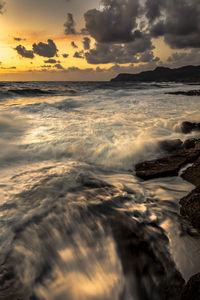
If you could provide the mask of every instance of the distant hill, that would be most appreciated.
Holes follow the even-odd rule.
[[[173,69],[165,67],[157,67],[155,70],[151,71],[147,71],[136,74],[121,73],[116,77],[110,80],[113,82],[166,82],[193,82],[197,83],[198,81],[200,84],[200,66],[184,66],[184,67]]]

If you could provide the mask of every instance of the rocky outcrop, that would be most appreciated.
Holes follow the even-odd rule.
[[[181,294],[180,300],[199,300],[200,298],[200,273],[196,273],[198,274],[193,275],[189,280],[185,286]]]
[[[194,162],[192,166],[188,167],[182,174],[183,175],[181,175],[183,179],[191,183],[196,186],[200,186],[200,158],[198,158],[197,161]]]
[[[155,69],[156,70],[143,72],[136,74],[121,73],[116,77],[110,80],[113,82],[200,82],[200,66],[185,66],[180,68],[174,69],[172,69],[164,67],[158,67]]]
[[[183,144],[183,142],[179,139],[176,139],[172,140],[167,140],[159,141],[158,144],[159,148],[163,151],[168,152],[172,152],[180,149]]]
[[[191,133],[193,131],[200,131],[200,123],[192,122],[184,121],[183,123],[182,121],[181,128],[181,132],[185,134]]]
[[[200,96],[200,90],[192,90],[188,91],[178,91],[165,93],[167,94],[178,95],[193,96]]]
[[[178,151],[174,154],[168,155],[162,158],[156,159],[151,161],[147,161],[140,163],[139,163],[135,166],[136,174],[139,177],[145,180],[162,177],[173,176],[177,176],[180,169],[187,164],[190,163],[194,162],[198,157],[200,153],[199,150],[190,149],[188,150],[180,150]]]
[[[181,207],[180,210],[181,215],[182,215],[188,218],[194,227],[200,232],[200,187],[198,187],[195,189],[190,193],[186,196],[181,199],[180,202]]]
[[[140,163],[135,166],[136,174],[139,177],[145,180],[161,177],[172,176],[177,176],[180,169],[189,163],[194,163],[183,171],[181,175],[182,178],[196,186],[196,188],[188,195],[180,200],[180,206],[181,204],[180,212],[184,217],[188,218],[194,227],[200,232],[200,139],[190,139],[181,144],[182,150],[177,150],[172,154],[166,156],[155,160],[147,161]]]

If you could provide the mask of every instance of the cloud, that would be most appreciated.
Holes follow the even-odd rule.
[[[19,55],[25,58],[28,58],[33,59],[34,57],[33,51],[31,50],[27,50],[24,46],[20,45],[18,45],[15,49]]]
[[[88,11],[84,14],[85,22],[85,26],[90,35],[99,43],[107,43],[111,42],[116,43],[123,43],[127,42],[134,41],[136,37],[134,33],[137,28],[137,24],[136,20],[140,13],[140,4],[139,0],[103,0],[101,1],[104,6],[102,10],[98,10],[94,9]]]
[[[65,53],[61,55],[64,57],[62,58],[68,58],[69,56],[70,55]]]
[[[10,70],[11,69],[16,69],[16,66],[11,66],[13,67],[0,67],[0,69]],[[1,63],[0,62],[0,64],[1,64]]]
[[[79,47],[75,44],[74,40],[73,42],[72,40],[71,45],[74,49]]]
[[[150,36],[142,34],[137,36],[139,37],[132,42],[125,44],[116,44],[100,43],[96,43],[95,48],[91,49],[87,52],[85,54],[86,59],[88,63],[93,64],[98,64],[117,63],[122,64],[131,63],[144,62],[157,61],[160,59],[154,57],[154,55],[152,51],[154,48],[151,42]]]
[[[33,46],[33,51],[34,53],[39,55],[40,56],[46,57],[50,58],[56,56],[58,51],[58,50],[53,40],[49,39],[48,39],[47,43],[39,42],[38,44],[34,43]]]
[[[52,68],[52,65],[41,65],[42,68]]]
[[[79,51],[79,52],[76,51],[73,56],[74,58],[78,58],[83,59],[84,58],[83,53],[83,51]]]
[[[89,50],[90,49],[90,45],[91,41],[90,38],[86,37],[84,37],[83,40],[83,46],[85,50]]]
[[[49,60],[45,60],[44,63],[55,64],[56,63],[60,63],[59,59],[58,61],[54,59],[47,59]]]
[[[27,39],[18,37],[13,37],[14,40],[20,42],[21,41],[25,41]]]
[[[147,0],[145,6],[146,16],[150,23],[154,22],[155,20],[161,16],[161,12],[163,8],[163,2],[166,0],[162,1],[164,0],[161,1],[157,0]]]
[[[88,50],[85,54],[88,63],[94,64],[109,63],[117,63],[152,62],[160,60],[154,56],[152,42],[154,38],[163,37],[165,41],[171,48],[178,49],[196,49],[200,48],[200,0],[145,0],[141,1],[137,0],[101,0],[101,9],[95,9],[89,10],[84,14],[85,22],[85,27],[88,33],[96,42],[95,47],[91,49],[84,45],[84,49]],[[184,61],[183,57],[188,59],[189,56],[181,54],[182,61]]]
[[[189,52],[178,52],[174,53],[170,56],[168,58],[168,63],[174,66],[178,66],[189,65],[200,65],[200,49],[194,49]]]
[[[75,29],[75,23],[74,18],[72,13],[68,13],[67,16],[67,20],[64,24],[65,30],[65,34],[68,35],[75,35],[77,33]]]
[[[55,67],[59,70],[64,70],[64,67],[59,63],[55,64],[54,67]]]
[[[150,30],[152,37],[157,37],[164,36],[165,42],[171,46],[171,48],[183,49],[186,48],[200,48],[200,1],[196,0],[162,0],[164,1],[156,0],[147,0],[146,5],[146,17],[148,18],[150,26]]]

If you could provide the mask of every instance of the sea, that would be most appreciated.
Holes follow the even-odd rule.
[[[200,89],[200,85],[177,83],[56,82],[0,82],[0,300],[150,300],[177,299],[173,292],[200,269],[200,236],[187,220],[180,216],[179,200],[190,192],[195,187],[178,176],[162,178],[144,181],[135,175],[135,165],[140,162],[165,156],[160,141],[178,139],[185,140],[198,134],[194,132],[186,135],[181,132],[181,122],[186,121],[200,121],[200,96],[173,95],[168,92]]]

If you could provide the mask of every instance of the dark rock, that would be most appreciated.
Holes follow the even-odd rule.
[[[193,150],[180,150],[175,153],[162,158],[150,161],[143,162],[138,164],[135,166],[136,174],[139,177],[145,180],[161,177],[173,176],[177,176],[180,169],[180,168],[189,163],[193,162],[197,159],[199,155],[199,150],[195,150],[191,149]]]
[[[200,131],[200,123],[199,123],[184,121],[183,123],[182,121],[181,128],[182,133],[187,134],[192,132],[193,131]]]
[[[182,178],[187,181],[195,185],[196,186],[200,186],[200,158],[198,158],[196,162],[191,166],[186,169],[181,175]]]
[[[181,294],[180,300],[199,300],[200,298],[200,273],[196,273],[198,274],[193,275],[189,280],[185,286]]]
[[[200,232],[200,187],[198,187],[195,189],[190,193],[186,196],[181,199],[180,202],[181,207],[180,211],[181,215],[187,217],[195,228]]]
[[[187,149],[195,148],[196,145],[200,140],[193,138],[189,139],[188,139],[182,144],[182,148]]]
[[[178,95],[193,96],[200,96],[200,90],[192,90],[188,91],[181,91],[169,92],[166,94]]]
[[[164,67],[157,67],[155,70],[151,71],[147,71],[136,74],[121,73],[116,77],[110,81],[114,82],[148,82],[182,82],[200,82],[200,66],[185,66],[180,68],[174,69],[172,69]]]
[[[158,145],[159,146],[161,150],[168,152],[172,152],[180,149],[183,143],[180,139],[175,139],[173,140],[164,140],[159,142]]]
[[[136,299],[166,300],[168,299],[173,300],[177,300],[179,297],[184,285],[184,281],[181,275],[178,271],[167,250],[168,246],[168,238],[166,237],[163,229],[155,224],[153,226],[139,223],[132,220],[131,222],[124,217],[123,214],[117,213],[116,216],[112,215],[109,219],[110,224],[119,257],[121,261],[122,269],[125,276],[129,280],[126,280],[126,286],[129,285],[128,288],[132,295],[136,295]],[[125,291],[123,291],[120,299],[127,299],[127,295]]]

